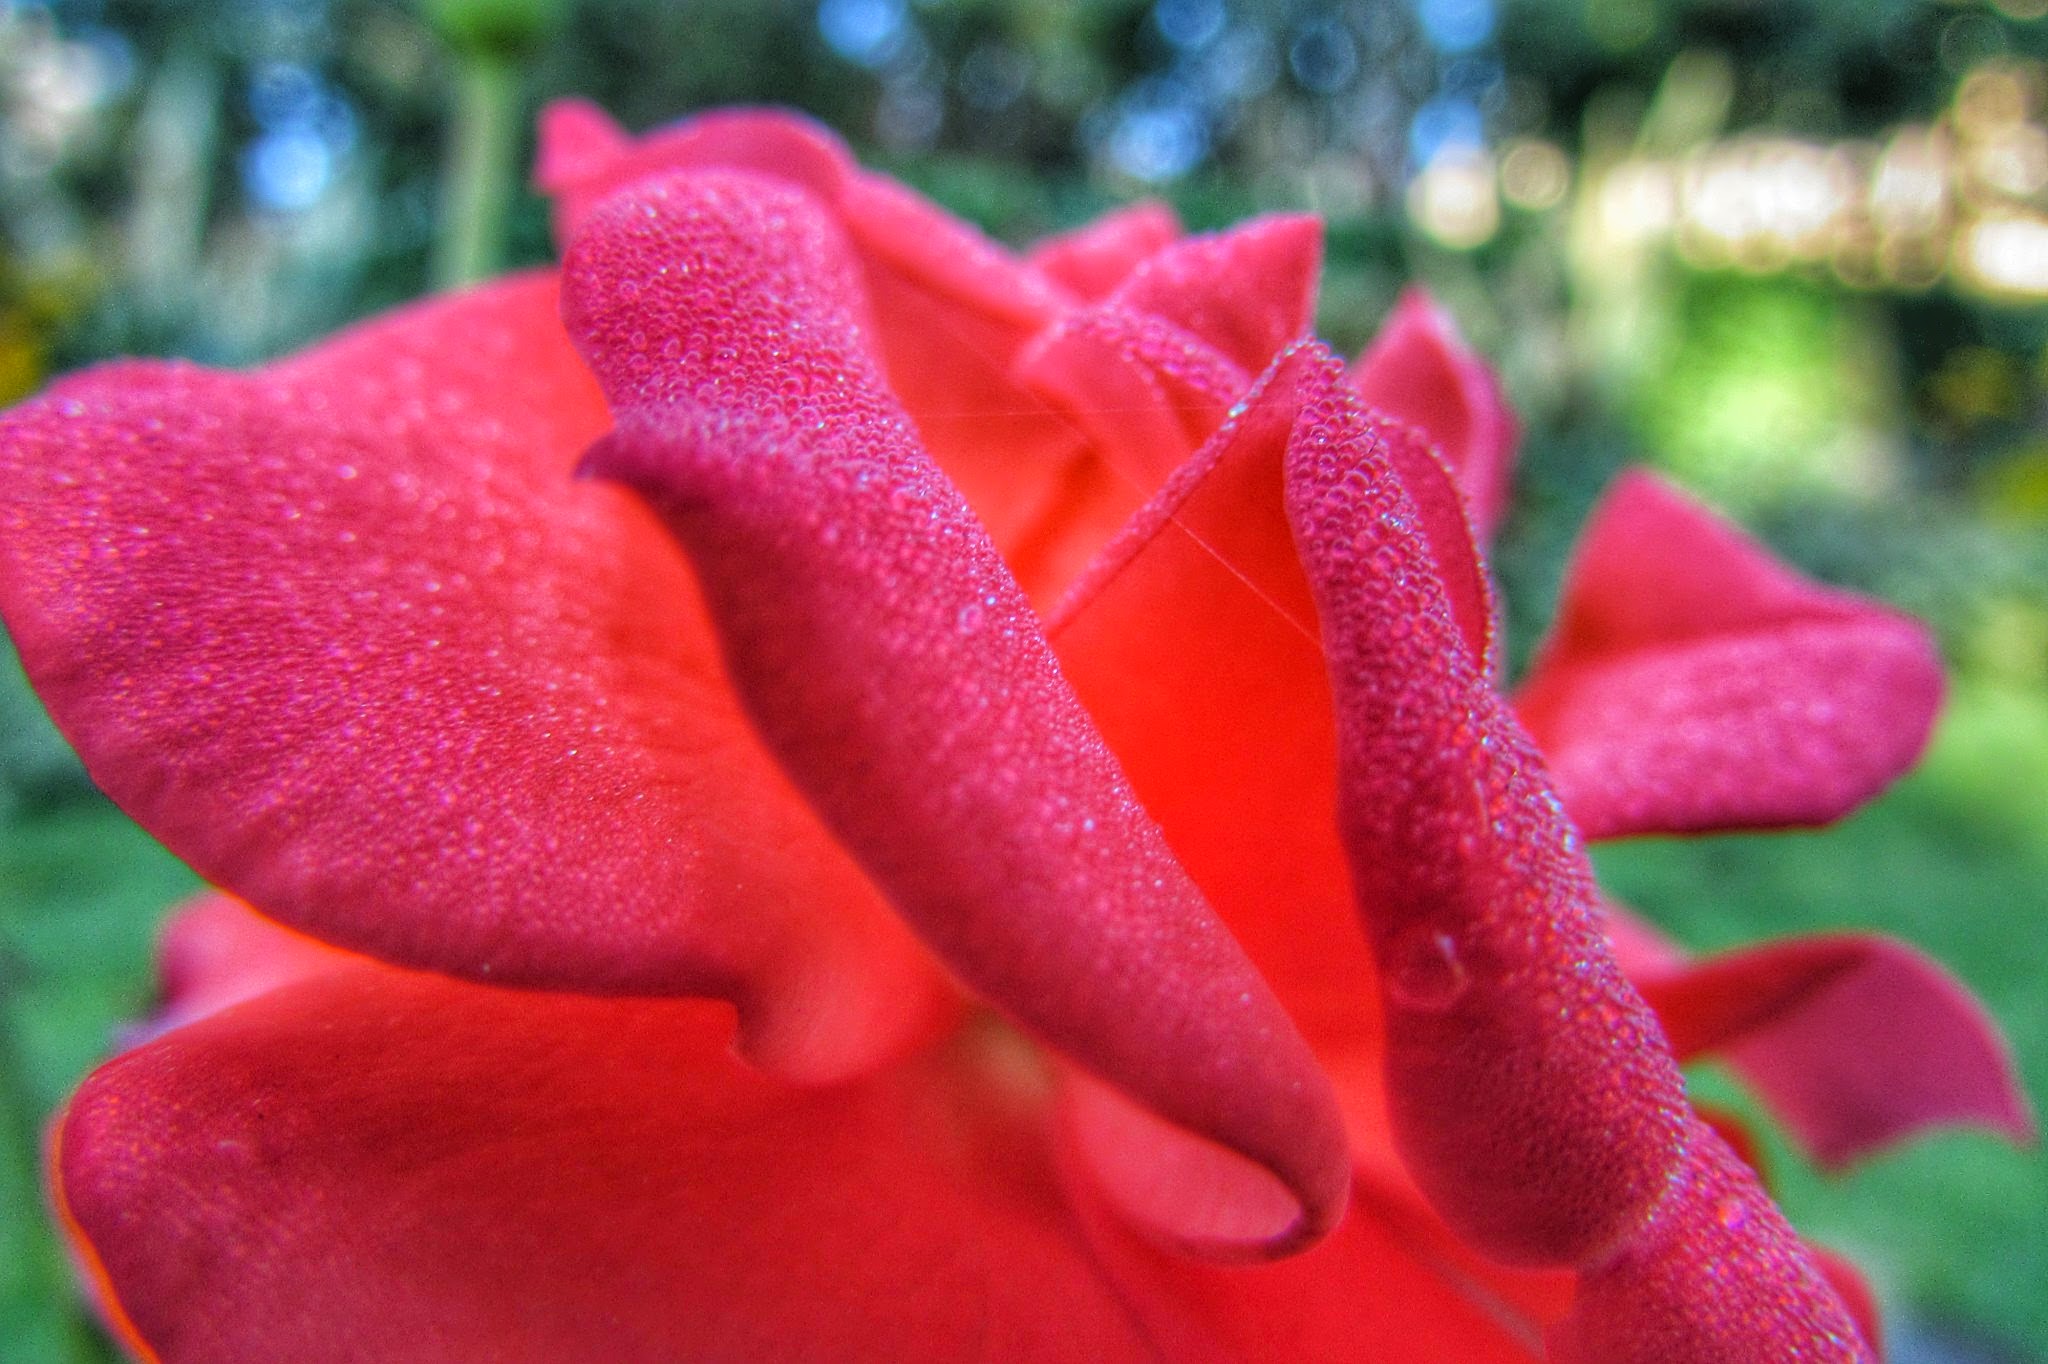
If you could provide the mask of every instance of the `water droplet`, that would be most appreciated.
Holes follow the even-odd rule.
[[[1470,983],[1456,940],[1449,933],[1425,928],[1405,933],[1392,944],[1386,968],[1386,985],[1391,1001],[1406,1008],[1428,1011],[1446,1010],[1458,1001]]]
[[[1731,1231],[1740,1231],[1748,1219],[1748,1210],[1742,1198],[1736,1194],[1729,1194],[1717,1201],[1714,1211],[1716,1219],[1722,1227]]]

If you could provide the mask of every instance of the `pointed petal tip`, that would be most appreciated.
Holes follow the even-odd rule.
[[[1862,806],[1911,768],[1928,744],[1946,690],[1939,652],[1926,626],[1881,602],[1821,585],[1779,560],[1761,544],[1660,478],[1636,469],[1619,477],[1588,522],[1570,564],[1557,622],[1516,696],[1517,709],[1546,752],[1562,796],[1587,837],[1826,825]]]
[[[1149,198],[1121,207],[1070,231],[1042,241],[1028,253],[1028,263],[1087,301],[1098,301],[1113,292],[1140,262],[1182,236],[1181,222],[1169,203]]]
[[[1478,544],[1486,546],[1506,511],[1520,426],[1494,371],[1463,337],[1450,313],[1420,286],[1405,289],[1379,331],[1351,368],[1351,386],[1368,404],[1419,429],[1446,464],[1464,500]]]
[[[692,563],[721,636],[729,674],[758,730],[798,788],[924,939],[982,997],[1168,1122],[1232,1150],[1298,1195],[1316,1227],[1341,1203],[1345,1161],[1341,1119],[1315,1058],[1171,852],[1059,672],[1038,619],[958,493],[935,467],[886,390],[859,319],[857,262],[816,202],[761,177],[698,173],[647,180],[596,208],[569,256],[566,315],[621,423],[585,462],[641,479]],[[1227,1217],[1210,1229],[1225,1242],[1246,1228]],[[667,339],[699,338],[655,362]],[[1259,1226],[1260,1240],[1297,1234]]]
[[[576,96],[552,100],[540,113],[537,126],[538,145],[532,179],[536,190],[558,195],[578,183],[600,174],[631,145],[625,131],[596,103]]]
[[[1795,938],[1649,969],[1639,979],[1680,1056],[1724,1056],[1823,1168],[1836,1169],[1925,1131],[1958,1126],[1980,1128],[2024,1145],[2035,1137],[2035,1118],[2000,1028],[1980,1002],[1954,976],[1913,946],[1881,935],[1843,933]]]

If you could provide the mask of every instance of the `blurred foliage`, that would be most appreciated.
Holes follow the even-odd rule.
[[[31,392],[48,374],[122,352],[245,364],[490,265],[550,258],[546,208],[516,188],[531,152],[530,116],[547,97],[586,94],[638,129],[711,104],[776,102],[809,110],[882,165],[1009,241],[1023,241],[1140,194],[1162,194],[1198,229],[1269,209],[1311,208],[1329,222],[1321,330],[1355,351],[1405,283],[1425,281],[1501,364],[1530,430],[1515,512],[1497,551],[1517,660],[1541,633],[1574,531],[1615,469],[1647,456],[1738,513],[1793,560],[1831,581],[1887,597],[1933,621],[1965,684],[1925,772],[1829,835],[1648,843],[1607,850],[1600,868],[1613,885],[1701,948],[1829,923],[1881,926],[1931,948],[1984,994],[2016,1039],[2034,1095],[2048,1094],[2048,1046],[2032,945],[2048,867],[2039,793],[2048,787],[2048,311],[2041,298],[1980,288],[1925,250],[1850,270],[1836,257],[1690,251],[1683,229],[1617,240],[1609,218],[1620,171],[1697,168],[1705,151],[1767,136],[1861,167],[1890,147],[1961,147],[1990,99],[2019,160],[2005,202],[2035,211],[2048,0],[1036,0],[229,0],[186,6],[147,0],[0,0],[0,402]],[[0,1354],[31,1361],[105,1357],[73,1307],[59,1253],[33,1209],[35,1131],[146,998],[146,945],[158,909],[191,880],[95,795],[10,664],[0,658],[0,1094],[8,1142],[0,1189]],[[1963,1137],[1922,1144],[1841,1181],[1824,1181],[1775,1144],[1773,1168],[1794,1214],[1868,1263],[1930,1358],[2021,1358],[2048,1335],[2048,1187],[2040,1160]]]

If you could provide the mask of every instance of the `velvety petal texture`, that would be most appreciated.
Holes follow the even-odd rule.
[[[1837,1166],[1926,1129],[1955,1125],[1980,1125],[2024,1142],[2033,1136],[2033,1121],[2007,1046],[1981,1005],[1938,965],[1906,944],[1869,934],[1827,934],[1746,948],[1634,976],[1635,982],[1655,1008],[1681,1060],[1710,1053],[1728,1061],[1823,1166]]]
[[[1029,1087],[1011,1091],[974,1050],[975,1033],[846,1086],[793,1088],[734,1059],[729,1011],[713,1003],[620,1001],[498,990],[369,965],[280,988],[177,1030],[103,1068],[73,1100],[54,1141],[63,1201],[134,1337],[164,1364],[401,1361],[411,1364],[728,1361],[1156,1360],[1144,1329],[1082,1249],[1046,1162]]]
[[[1566,807],[1586,837],[1824,823],[1851,811],[1907,769],[1925,745],[1943,690],[1938,654],[1924,626],[1879,604],[1815,584],[1777,561],[1765,549],[1655,477],[1634,471],[1622,477],[1593,516],[1569,572],[1556,625],[1515,700],[1520,718],[1545,751]]]
[[[1089,1108],[1090,1149],[1138,1214],[1214,1254],[1274,1253],[1321,1235],[1341,1209],[1346,1179],[1343,1132],[1326,1081],[1283,1012],[1170,852],[1059,672],[1031,607],[962,498],[919,447],[907,417],[889,395],[863,329],[854,261],[834,224],[809,198],[767,178],[701,171],[651,178],[597,207],[570,249],[564,315],[609,395],[617,423],[587,467],[640,488],[696,563],[732,676],[758,728],[809,799],[919,932],[971,987],[1115,1087]],[[1173,1127],[1129,1109],[1132,1098]]]
[[[1050,629],[1064,669],[1175,849],[1331,1064],[1376,1068],[1378,1023],[1372,966],[1354,924],[1348,876],[1334,821],[1316,813],[1336,808],[1335,730],[1314,602],[1294,546],[1283,501],[1283,465],[1309,353],[1297,348],[1264,375],[1231,417],[1148,503],[1060,606]],[[1445,554],[1444,587],[1467,647],[1478,653],[1489,647],[1490,603],[1455,493],[1440,472],[1417,523],[1425,536],[1461,551]],[[1428,451],[1410,447],[1408,457],[1430,462]]]
[[[138,1357],[167,1364],[1050,1360],[1426,1364],[1871,1364],[1877,1310],[1854,1265],[1801,1242],[1763,1193],[1743,1122],[1687,1105],[1679,1061],[1725,1059],[1827,1164],[1938,1123],[2033,1130],[1997,1032],[1963,989],[1910,947],[1832,934],[1695,959],[1597,894],[1581,838],[1827,821],[1871,796],[1919,753],[1942,686],[1926,631],[1883,607],[1817,586],[1647,475],[1622,479],[1580,547],[1554,633],[1511,709],[1482,549],[1505,512],[1518,428],[1495,377],[1426,295],[1409,293],[1350,370],[1309,337],[1322,230],[1296,215],[1190,236],[1163,205],[1140,204],[1018,255],[855,161],[826,129],[777,110],[727,110],[634,137],[574,100],[545,113],[539,167],[568,263],[400,312],[249,375],[146,362],[87,372],[0,419],[0,606],[37,687],[103,787],[213,883],[165,931],[159,1009],[79,1091],[51,1135],[52,1197],[110,1325]]]
[[[1304,216],[1258,219],[1227,232],[1175,241],[1137,265],[1102,303],[1066,314],[1020,358],[1017,374],[1089,433],[1094,448],[1133,489],[1155,489],[1204,442],[1281,347],[1305,334],[1310,322],[1321,255],[1321,224]]]
[[[1609,956],[1597,922],[1591,873],[1571,828],[1542,779],[1542,766],[1454,623],[1435,560],[1452,548],[1426,540],[1405,481],[1433,468],[1390,458],[1389,448],[1418,439],[1411,429],[1377,422],[1340,390],[1334,362],[1305,369],[1286,473],[1288,516],[1317,600],[1338,721],[1339,810],[1359,907],[1383,972],[1389,1102],[1403,1153],[1421,1185],[1459,1231],[1502,1259],[1572,1265],[1600,1258],[1623,1239],[1655,1201],[1682,1148],[1685,1109],[1680,1078],[1653,1020]]]
[[[1583,1274],[1575,1310],[1547,1338],[1552,1364],[1759,1364],[1763,1361],[1811,1361],[1815,1364],[1872,1364],[1877,1355],[1819,1266],[1742,1163],[1710,1127],[1695,1121],[1690,1134],[1690,1155],[1640,1234],[1613,1256]]]
[[[290,926],[359,952],[484,980],[601,992],[717,994],[741,1005],[749,1050],[765,1062],[821,1077],[865,1065],[927,1027],[941,988],[923,955],[763,752],[728,689],[688,566],[647,510],[621,489],[571,480],[575,458],[607,424],[601,395],[559,329],[553,277],[534,274],[407,309],[282,363],[243,376],[154,362],[117,365],[70,379],[0,421],[0,602],[33,682],[101,787],[202,875]]]
[[[1489,543],[1508,506],[1519,425],[1491,368],[1469,347],[1446,311],[1422,290],[1405,291],[1374,340],[1353,365],[1349,378],[1352,387],[1373,410],[1418,429],[1448,466],[1469,512],[1475,534],[1481,544]]]
[[[1011,377],[1012,362],[1028,342],[1077,300],[1056,278],[1011,255],[960,220],[883,177],[863,173],[834,134],[800,115],[769,109],[720,110],[631,139],[593,105],[563,100],[543,111],[537,182],[556,198],[557,235],[565,245],[583,216],[609,193],[650,175],[670,170],[724,167],[769,176],[806,192],[844,231],[860,273],[866,318],[895,396],[909,412],[927,448],[962,491],[1029,587],[1050,593],[1080,566],[1062,546],[1076,496],[1088,504],[1090,489],[1073,487],[1091,465],[1080,430]],[[1124,251],[1152,240],[1160,225],[1135,223]],[[1142,490],[1120,505],[1120,515],[1142,495]],[[1108,530],[1083,536],[1098,544]]]
[[[1430,559],[1447,551],[1415,532],[1419,516],[1405,484],[1431,467],[1389,458],[1390,447],[1417,439],[1410,428],[1378,423],[1339,385],[1333,360],[1304,375],[1303,404],[1288,450],[1287,507],[1322,619],[1338,718],[1340,815],[1362,916],[1383,970],[1387,1098],[1396,1136],[1414,1176],[1455,1230],[1502,1259],[1577,1266],[1581,1282],[1572,1313],[1552,1334],[1556,1354],[1585,1361],[1868,1360],[1848,1313],[1748,1170],[1686,1106],[1676,1067],[1654,1022],[1605,949],[1589,867],[1534,752],[1461,640]],[[1717,1295],[1711,1277],[1731,1258],[1749,1271],[1734,1291]]]

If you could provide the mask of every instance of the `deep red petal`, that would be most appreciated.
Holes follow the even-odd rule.
[[[1468,507],[1479,542],[1489,543],[1508,506],[1519,425],[1492,370],[1464,341],[1450,316],[1420,289],[1406,291],[1350,374],[1351,386],[1377,411],[1418,428],[1449,467]]]
[[[697,564],[734,680],[763,736],[814,804],[913,925],[973,988],[1157,1114],[1240,1155],[1228,1184],[1188,1190],[1179,1235],[1219,1250],[1290,1250],[1321,1233],[1340,1209],[1345,1181],[1343,1135],[1326,1082],[1270,993],[1174,859],[1062,678],[1031,607],[962,498],[920,449],[859,328],[855,263],[832,223],[809,199],[765,178],[702,171],[646,181],[596,209],[570,252],[564,313],[610,396],[619,425],[590,455],[589,468],[642,489]],[[1273,1217],[1275,1184],[1289,1195]]]
[[[1558,621],[1515,702],[1522,719],[1545,750],[1567,807],[1587,837],[1825,823],[1849,812],[1910,767],[1923,749],[1943,691],[1939,658],[1924,626],[1878,604],[1815,584],[1774,559],[1764,548],[1652,476],[1636,471],[1619,479],[1585,531],[1564,591]]]
[[[1575,1311],[1548,1335],[1554,1364],[1757,1364],[1761,1361],[1810,1361],[1814,1364],[1872,1364],[1875,1356],[1818,1265],[1743,1165],[1710,1128],[1695,1123],[1683,1169],[1641,1233],[1608,1262],[1583,1274]]]
[[[1813,935],[1730,952],[1636,980],[1659,1015],[1680,1059],[1711,1053],[1729,1061],[1822,1164],[1834,1167],[1930,1127],[1980,1124],[2022,1141],[2032,1137],[2033,1123],[2008,1050],[1995,1024],[1975,999],[1941,967],[1905,943],[1870,934]]]
[[[767,109],[719,111],[629,138],[594,107],[576,100],[553,103],[542,115],[538,180],[557,200],[557,236],[565,245],[584,216],[606,196],[641,179],[679,169],[727,167],[771,176],[806,190],[837,219],[852,245],[866,291],[864,318],[872,323],[891,386],[915,422],[929,451],[961,490],[1036,597],[1049,601],[1143,494],[1110,489],[1111,512],[1091,515],[1102,490],[1074,487],[1089,462],[1081,431],[1010,377],[1012,361],[1031,338],[1074,300],[1054,279],[1004,251],[971,227],[883,177],[862,173],[834,134],[801,116]]]
[[[1662,1192],[1686,1129],[1682,1081],[1652,1017],[1615,966],[1600,930],[1591,870],[1530,746],[1456,624],[1392,446],[1415,439],[1407,428],[1382,425],[1342,388],[1333,362],[1310,381],[1287,453],[1287,511],[1317,600],[1338,720],[1339,816],[1359,906],[1383,973],[1387,1094],[1406,1164],[1453,1228],[1500,1259],[1537,1264],[1582,1264],[1618,1246]]]
[[[930,965],[760,749],[729,690],[687,565],[647,510],[623,490],[571,480],[576,455],[605,425],[603,401],[555,321],[555,280],[534,275],[404,310],[271,368],[240,376],[159,363],[119,365],[68,380],[0,425],[0,601],[37,689],[103,789],[204,876],[295,928],[400,963],[519,984],[609,992],[718,993],[743,1005],[749,1046],[766,1061],[816,1074],[842,1073],[905,1041],[936,990]]]
[[[1043,273],[1067,287],[1083,300],[1096,301],[1112,293],[1139,263],[1181,236],[1181,225],[1171,206],[1159,200],[1145,200],[1119,208],[1074,230],[1037,243],[1026,256],[1029,262]]]
[[[1156,1360],[1141,1327],[1086,1253],[1047,1158],[1038,1108],[977,1053],[973,1035],[852,1084],[797,1089],[732,1058],[730,1013],[710,1002],[615,1001],[499,990],[367,965],[281,989],[180,1029],[103,1067],[74,1099],[53,1144],[64,1207],[123,1315],[165,1364],[471,1364],[475,1361],[758,1361]]]

